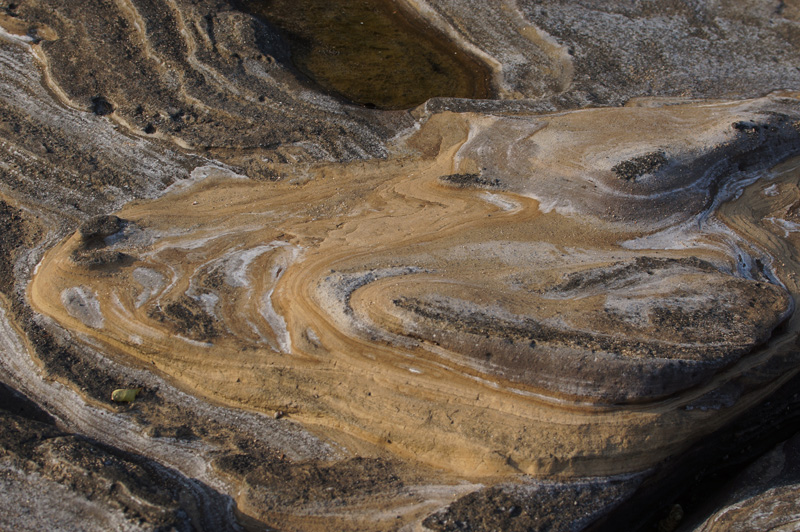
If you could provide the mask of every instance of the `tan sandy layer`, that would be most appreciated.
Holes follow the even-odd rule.
[[[790,240],[796,236],[796,207],[777,205],[792,194],[766,195],[753,205],[773,215],[770,219],[731,204],[730,230],[707,216],[716,178],[711,171],[667,174],[656,169],[628,183],[614,174],[613,166],[662,145],[673,170],[691,158],[715,169],[702,157],[746,135],[731,123],[764,120],[761,112],[775,102],[763,101],[593,110],[559,115],[497,119],[469,115],[437,114],[412,136],[399,141],[389,161],[278,169],[294,176],[288,183],[256,183],[213,168],[194,170],[200,181],[153,201],[127,205],[107,228],[87,227],[47,252],[29,289],[32,307],[109,351],[152,367],[189,391],[226,404],[262,411],[281,411],[334,440],[344,438],[351,452],[359,453],[359,441],[469,477],[525,472],[536,475],[605,475],[645,469],[716,428],[768,391],[762,387],[744,388],[735,380],[750,368],[766,364],[777,351],[771,346],[747,357],[790,312],[794,304],[773,274],[795,295]],[[797,193],[797,172],[791,169],[773,183]],[[732,397],[708,396],[728,383],[738,390]],[[673,201],[685,206],[663,217],[659,205]],[[773,364],[757,381],[771,381],[782,368]],[[737,272],[737,262],[749,260],[750,270]],[[440,178],[460,173],[466,184]]]

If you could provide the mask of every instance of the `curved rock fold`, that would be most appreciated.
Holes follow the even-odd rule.
[[[69,489],[92,522],[131,527],[276,527],[283,530],[582,530],[602,523],[618,504],[668,477],[664,471],[715,439],[797,374],[800,206],[800,75],[796,68],[798,12],[790,3],[585,2],[555,0],[465,4],[448,0],[407,0],[402,7],[448,43],[447,52],[469,54],[496,91],[489,100],[436,96],[412,109],[379,111],[326,94],[297,73],[298,54],[275,27],[223,1],[0,2],[0,380],[28,395],[56,419],[3,414],[14,429],[0,443],[0,476],[8,492],[58,485],[86,470],[89,479]],[[753,466],[772,472],[758,490],[735,489],[711,522],[687,515],[702,531],[727,522],[794,524],[792,461],[796,437]],[[131,404],[114,404],[110,393],[119,387],[143,390]],[[781,516],[765,521],[758,508],[779,507]],[[164,482],[165,491],[141,491],[150,482]],[[61,510],[35,518],[47,525]],[[116,494],[91,501],[98,489]]]

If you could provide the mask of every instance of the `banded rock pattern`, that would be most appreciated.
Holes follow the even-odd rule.
[[[467,475],[493,475],[519,471],[533,475],[627,473],[647,468],[724,420],[725,402],[704,413],[692,410],[693,399],[737,375],[736,362],[766,364],[770,351],[750,357],[792,313],[794,302],[763,254],[744,255],[743,243],[707,209],[742,184],[726,166],[731,156],[721,147],[736,146],[740,133],[731,124],[777,105],[764,99],[736,106],[702,107],[699,120],[721,143],[695,156],[700,163],[723,172],[680,173],[682,180],[666,190],[656,175],[639,184],[642,192],[609,216],[594,188],[580,194],[579,179],[606,187],[605,198],[621,199],[610,191],[627,186],[608,170],[579,163],[604,159],[586,139],[568,134],[579,118],[620,114],[628,127],[636,113],[659,114],[665,125],[657,131],[662,143],[673,115],[688,117],[694,105],[639,108],[530,117],[531,128],[520,127],[534,156],[523,174],[520,159],[486,149],[470,150],[499,127],[495,121],[461,114],[435,117],[395,148],[400,153],[439,134],[442,150],[434,157],[394,156],[385,161],[309,167],[310,182],[301,186],[215,177],[154,201],[120,210],[119,228],[98,251],[79,233],[46,253],[28,293],[36,309],[122,353],[148,363],[209,398],[266,411],[285,411],[307,424],[331,425],[407,456]],[[461,165],[491,169],[506,186],[499,191],[449,186],[438,178]],[[642,249],[644,238],[653,239],[678,227],[681,239],[667,249]],[[658,210],[640,205],[681,202],[686,210],[659,221]],[[574,185],[574,196],[548,196],[548,180]],[[566,149],[572,152],[570,175],[556,174]],[[91,251],[111,259],[96,263],[78,259]],[[451,445],[430,446],[431,434],[436,433]],[[568,200],[570,209],[542,206]],[[646,143],[646,132],[624,131]],[[788,125],[786,146],[798,131]],[[639,404],[632,412],[619,403]],[[115,218],[93,223],[111,226]],[[353,406],[352,396],[366,398]]]
[[[287,46],[273,27],[223,2],[128,0],[94,4],[0,1],[0,83],[2,202],[15,241],[3,243],[3,380],[25,391],[69,428],[200,479],[215,501],[234,497],[242,524],[287,529],[395,530],[405,526],[438,530],[585,528],[631,495],[650,473],[737,418],[798,372],[797,331],[800,102],[797,92],[797,14],[794,5],[730,2],[715,5],[530,2],[473,5],[437,0],[405,5],[491,69],[497,100],[434,99],[409,112],[368,110],[323,94],[295,73]],[[142,399],[129,407],[110,405],[110,389],[119,385],[143,387]],[[218,512],[194,523],[225,519]]]

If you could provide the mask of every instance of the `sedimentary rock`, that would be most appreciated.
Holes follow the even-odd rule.
[[[399,4],[491,73],[491,99],[433,98],[411,110],[382,111],[348,103],[297,73],[288,43],[274,26],[224,2],[130,1],[92,5],[28,0],[0,5],[0,112],[2,351],[0,378],[41,404],[61,425],[56,430],[6,416],[20,434],[35,429],[68,441],[75,457],[93,453],[76,432],[103,443],[103,453],[138,465],[131,485],[167,476],[177,483],[148,523],[165,524],[183,508],[195,526],[213,529],[219,520],[291,530],[385,530],[584,529],[606,516],[664,466],[724,429],[798,372],[797,330],[800,116],[796,7],[786,3],[727,2],[719,5],[537,2],[466,4],[440,0]],[[61,483],[34,451],[9,440],[2,447],[28,464],[9,473],[8,485],[21,494],[26,482]],[[173,495],[196,481],[210,497],[232,497],[239,512],[221,515]],[[111,498],[96,508],[100,519],[131,521]],[[142,389],[133,404],[112,403],[114,389]],[[86,462],[94,487],[107,479]]]

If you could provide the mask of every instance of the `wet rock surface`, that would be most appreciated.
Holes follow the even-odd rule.
[[[337,0],[263,1],[253,0],[244,3],[248,10],[282,30],[290,45],[292,64],[325,90],[366,106],[384,109],[400,109],[414,107],[433,97],[485,99],[491,97],[490,72],[488,66],[434,30],[412,11],[402,5],[382,0],[363,0],[356,2]]]
[[[0,0],[0,382],[0,500],[2,529],[152,529],[407,530],[580,530],[791,526],[797,520],[794,429],[798,402],[781,387],[798,372],[798,236],[800,229],[798,10],[791,2],[478,2],[408,1],[402,8],[491,72],[492,99],[434,97],[411,110],[378,111],[324,94],[297,73],[286,35],[230,3],[205,1],[91,3]],[[732,485],[709,484],[714,499],[703,509],[689,496],[711,472],[724,470]],[[113,389],[142,389],[132,403],[113,403]],[[736,458],[719,465],[719,451]]]

